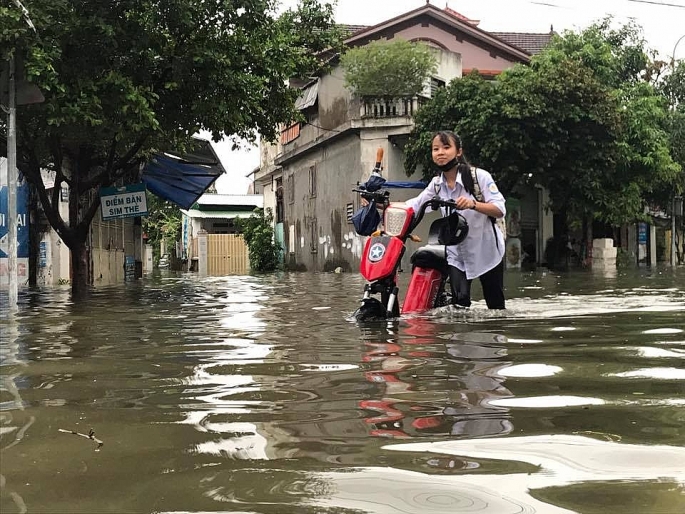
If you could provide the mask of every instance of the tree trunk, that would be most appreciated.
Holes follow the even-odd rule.
[[[71,268],[72,290],[72,295],[74,299],[82,298],[87,295],[89,287],[89,259],[88,250],[85,241],[76,241],[74,245],[70,247],[71,253]]]
[[[568,231],[567,210],[565,206],[555,212],[553,218],[553,238],[546,250],[546,259],[549,268],[557,270],[567,270],[569,266],[570,254],[568,247],[569,240]]]
[[[591,216],[585,215],[583,219],[583,235],[585,247],[585,251],[582,257],[582,267],[592,267],[592,256],[593,234],[593,220]]]

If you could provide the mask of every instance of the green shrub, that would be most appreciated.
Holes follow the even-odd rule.
[[[405,96],[414,96],[423,90],[426,79],[437,70],[437,60],[434,50],[422,43],[414,43],[400,39],[389,41],[375,41],[367,45],[350,49],[341,58],[341,64],[345,72],[346,86],[359,96],[364,97]]]
[[[617,248],[617,257],[616,262],[617,268],[628,268],[635,265],[635,261],[633,256],[624,248]]]
[[[275,270],[279,267],[280,259],[281,246],[274,241],[274,235],[272,223],[273,217],[271,209],[256,209],[250,218],[243,220],[237,220],[237,225],[243,236],[248,246],[249,252],[249,258],[251,269],[258,272],[270,272]]]

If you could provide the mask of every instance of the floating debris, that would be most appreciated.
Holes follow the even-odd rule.
[[[59,429],[58,428],[59,432],[73,434],[84,438],[89,439],[97,443],[98,445],[95,451],[99,451],[104,444],[105,443],[94,436],[95,433],[92,428],[91,428],[88,434],[84,434],[76,432],[71,430]]]

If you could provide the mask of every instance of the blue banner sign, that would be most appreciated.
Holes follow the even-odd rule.
[[[147,216],[146,187],[142,182],[137,184],[132,184],[121,187],[100,188],[102,220],[106,221],[119,218]]]
[[[647,223],[641,222],[640,222],[638,226],[638,244],[647,244],[648,238],[648,227]]]
[[[17,259],[28,258],[29,254],[29,231],[28,220],[29,186],[21,176],[17,183]],[[0,258],[7,258],[9,250],[9,237],[8,233],[9,229],[8,216],[8,188],[4,183],[0,188]]]

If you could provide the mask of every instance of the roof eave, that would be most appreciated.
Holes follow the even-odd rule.
[[[514,46],[512,46],[484,30],[462,21],[444,12],[440,9],[430,4],[428,4],[413,10],[354,34],[343,42],[347,45],[351,45],[360,40],[365,39],[374,34],[382,31],[397,24],[411,19],[422,14],[426,14],[471,36],[484,42],[525,62],[528,62],[532,56],[527,52]]]

